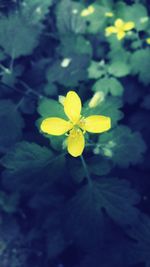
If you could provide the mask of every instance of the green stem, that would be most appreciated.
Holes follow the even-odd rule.
[[[87,167],[87,165],[82,155],[80,156],[83,168],[85,172],[86,177],[89,185],[91,186],[92,184],[92,182],[89,171]]]
[[[45,95],[41,94],[33,89],[29,86],[23,81],[20,80],[19,83],[21,84],[29,91],[41,98],[47,98]]]

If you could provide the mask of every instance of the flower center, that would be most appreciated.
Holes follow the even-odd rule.
[[[124,25],[120,25],[116,27],[118,32],[123,31],[124,31]]]
[[[82,131],[83,135],[85,132],[85,119],[86,118],[82,117],[76,122],[74,123],[70,122],[72,123],[72,128],[69,132],[69,134],[75,134],[76,132],[76,134],[80,131]]]
[[[85,127],[85,119],[86,118],[82,117],[81,118],[78,122],[77,124],[79,128],[82,128],[80,129],[84,131]]]

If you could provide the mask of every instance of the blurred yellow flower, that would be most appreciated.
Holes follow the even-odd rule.
[[[150,37],[148,38],[146,38],[146,43],[150,45]]]
[[[89,6],[85,9],[82,10],[81,15],[83,17],[87,16],[93,13],[94,13],[95,10],[93,6],[91,5]]]
[[[134,22],[130,21],[129,22],[125,22],[121,19],[120,18],[116,20],[113,26],[110,26],[105,29],[105,34],[106,36],[110,36],[111,34],[115,34],[117,35],[117,39],[120,40],[124,38],[126,34],[126,32],[132,30],[135,26]]]
[[[82,107],[81,100],[77,93],[73,91],[69,91],[66,96],[64,102],[64,112],[68,118],[69,119],[68,121],[61,118],[56,117],[52,117],[44,119],[42,122],[40,127],[43,132],[48,134],[57,136],[62,135],[68,133],[67,142],[67,147],[68,153],[74,157],[77,157],[81,155],[84,149],[85,145],[85,140],[84,135],[87,130],[87,132],[96,133],[101,133],[106,131],[110,129],[111,127],[111,120],[109,117],[97,115],[93,115],[86,117],[86,118],[81,115],[81,111]]]

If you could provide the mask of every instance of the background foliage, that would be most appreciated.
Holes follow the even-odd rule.
[[[0,267],[23,267],[27,266],[46,267],[107,267],[150,267],[150,195],[149,166],[150,154],[149,146],[150,126],[149,120],[150,112],[150,38],[150,7],[148,1],[119,1],[107,0],[103,1],[41,0],[0,0],[0,7],[0,152],[1,156],[0,203]],[[64,137],[49,137],[42,135],[39,129],[39,125],[42,119],[51,116],[63,117],[63,106],[58,102],[58,96],[66,94],[70,89],[74,89],[81,97],[84,104],[83,111],[84,115],[97,114],[110,116],[112,120],[112,129],[108,132],[96,136],[92,136],[84,152],[84,156],[90,176],[88,180],[80,158],[71,158],[63,148]],[[135,29],[127,34],[121,42],[115,36],[105,37],[105,28],[113,24],[117,18],[135,22]],[[86,16],[80,14],[92,4],[94,12]],[[99,97],[96,105],[92,106],[90,101],[96,92]]]

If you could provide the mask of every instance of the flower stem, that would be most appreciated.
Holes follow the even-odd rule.
[[[87,167],[87,165],[85,161],[83,156],[81,154],[80,158],[81,158],[82,165],[84,169],[87,180],[89,185],[90,185],[91,187],[92,183],[89,171]]]

